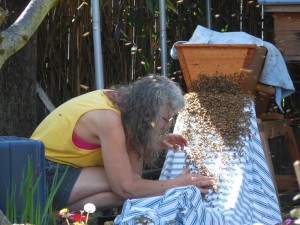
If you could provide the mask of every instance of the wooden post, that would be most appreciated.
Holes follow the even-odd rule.
[[[299,160],[298,160],[293,163],[293,164],[295,172],[297,179],[298,185],[300,188],[300,164]]]
[[[292,162],[296,162],[296,161],[300,160],[300,158],[297,145],[294,134],[292,127],[288,124],[285,124],[285,137],[288,145],[288,149],[291,157]]]

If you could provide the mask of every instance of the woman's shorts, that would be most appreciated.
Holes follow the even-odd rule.
[[[45,165],[46,173],[46,179],[48,190],[48,197],[53,193],[54,189],[58,187],[58,189],[55,195],[54,196],[53,203],[53,207],[58,210],[59,210],[66,207],[72,190],[75,184],[82,169],[83,168],[77,168],[70,166],[54,162],[46,159]],[[60,186],[59,182],[61,182]]]

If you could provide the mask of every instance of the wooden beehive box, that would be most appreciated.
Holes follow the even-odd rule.
[[[262,1],[260,2],[265,5],[265,12],[269,12],[272,13],[274,20],[274,41],[277,48],[283,52],[283,56],[286,62],[290,63],[294,62],[298,63],[300,60],[300,0],[279,0],[275,1],[267,0]]]
[[[283,50],[283,56],[286,62],[289,62],[300,61],[300,12],[296,13],[297,12],[291,13],[273,13],[274,23],[275,44],[278,48]]]
[[[200,74],[211,75],[221,74],[228,75],[238,74],[239,78],[239,83],[242,90],[255,92],[256,88],[264,63],[267,50],[265,47],[261,47],[251,44],[233,44],[235,45],[227,44],[176,44],[175,46],[185,81],[188,91],[191,91],[191,84],[192,80],[197,80]]]

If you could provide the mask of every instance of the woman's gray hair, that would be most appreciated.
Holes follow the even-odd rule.
[[[143,77],[130,85],[114,87],[112,89],[116,91],[118,97],[117,104],[121,111],[124,130],[126,136],[127,146],[128,150],[135,152],[138,156],[143,157],[145,165],[151,165],[156,160],[160,153],[161,149],[160,143],[163,136],[166,132],[166,129],[162,129],[159,124],[163,121],[162,118],[163,114],[167,112],[172,116],[179,112],[184,106],[184,101],[183,94],[178,84],[165,76],[155,75],[151,75]]]

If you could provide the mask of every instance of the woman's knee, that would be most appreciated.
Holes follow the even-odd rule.
[[[100,167],[89,167],[87,168],[83,168],[75,184],[71,193],[70,199],[81,199],[90,196],[100,194],[100,193],[111,192],[111,189],[107,179],[106,176],[104,169]]]

